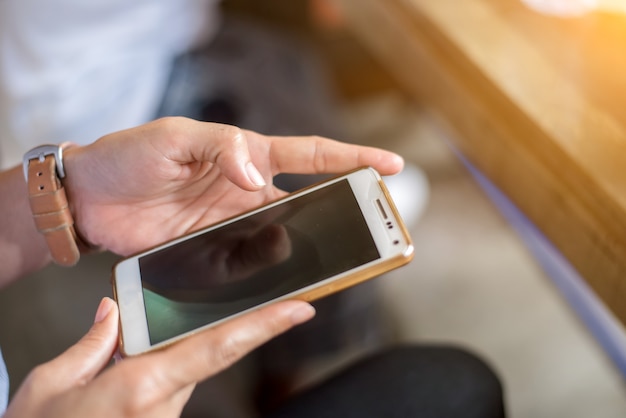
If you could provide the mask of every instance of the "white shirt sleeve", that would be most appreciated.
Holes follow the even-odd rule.
[[[4,414],[8,404],[9,388],[9,379],[7,371],[6,366],[3,359],[1,349],[0,351],[0,417]]]
[[[144,123],[154,117],[167,82],[174,57],[210,37],[216,26],[218,0],[2,0],[0,6],[0,138],[16,142],[22,152],[36,145],[69,141],[84,144],[91,142],[108,133]]]

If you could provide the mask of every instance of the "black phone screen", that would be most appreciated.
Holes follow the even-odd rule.
[[[376,259],[380,256],[348,181],[342,180],[331,185],[282,203],[208,232],[139,258],[144,300],[151,344],[155,344],[266,302]]]

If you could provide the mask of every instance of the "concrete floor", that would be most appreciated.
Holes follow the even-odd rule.
[[[397,318],[401,338],[409,341],[459,344],[483,356],[493,365],[503,379],[510,417],[596,417],[605,418],[626,416],[626,389],[622,378],[564,301],[513,231],[447,147],[440,131],[418,108],[392,94],[354,102],[344,108],[344,117],[350,134],[359,142],[379,145],[402,153],[407,160],[421,166],[429,177],[430,199],[421,220],[410,228],[417,248],[415,260],[408,266],[383,277],[380,281],[388,308]],[[110,294],[109,275],[114,255],[89,256],[78,268],[70,270],[53,267],[23,280],[0,294],[0,343],[15,387],[33,366],[54,356],[80,337],[90,325],[100,298]]]

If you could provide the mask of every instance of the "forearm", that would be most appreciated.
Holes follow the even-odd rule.
[[[17,167],[0,173],[0,288],[5,286],[24,275],[37,270],[49,263],[50,257],[44,237],[36,229],[29,204],[26,184],[21,167]]]

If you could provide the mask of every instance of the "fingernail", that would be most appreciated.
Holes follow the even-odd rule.
[[[114,302],[109,298],[105,297],[101,301],[97,311],[95,317],[94,323],[98,323],[104,320],[107,316],[111,310]]]
[[[252,162],[248,162],[246,165],[246,171],[249,178],[252,183],[258,186],[264,186],[267,184],[266,183],[263,177],[255,166]]]
[[[307,304],[297,308],[292,312],[291,317],[293,324],[296,325],[303,323],[313,318],[315,314],[315,310],[312,306]]]

